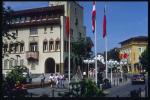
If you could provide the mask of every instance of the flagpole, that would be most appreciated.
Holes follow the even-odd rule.
[[[107,35],[105,38],[105,46],[106,54],[105,52],[106,60],[106,73],[105,71],[106,75],[106,80],[108,78],[107,71],[108,73],[107,61]]]
[[[69,62],[68,62],[68,81],[70,85],[70,21],[69,21],[69,34],[68,35],[69,35],[69,58],[68,58]],[[68,15],[70,19],[70,4],[69,4],[69,14]],[[69,20],[71,20],[69,19]]]
[[[96,56],[95,63],[95,81],[97,85],[97,43],[96,39],[97,41],[96,34],[96,19],[95,22],[95,32],[94,30],[95,38],[95,58]],[[95,3],[95,10],[96,8],[96,1]]]
[[[106,62],[106,72],[105,70],[106,76],[106,80],[108,77],[108,73],[107,75],[108,70],[107,61],[107,34],[105,37],[105,46],[106,54],[105,52]],[[106,12],[106,3],[105,5],[105,14]]]

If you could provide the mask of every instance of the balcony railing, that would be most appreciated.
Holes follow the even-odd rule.
[[[29,59],[33,59],[38,60],[39,58],[39,51],[27,51],[26,54],[26,58]]]

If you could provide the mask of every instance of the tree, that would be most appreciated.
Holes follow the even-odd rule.
[[[93,45],[83,39],[78,40],[80,41],[74,42],[72,44],[72,50],[75,55],[77,55],[78,59],[78,63],[76,64],[81,65],[82,65],[82,58],[90,57],[90,53],[93,52],[91,50],[92,46]]]
[[[2,28],[3,26],[2,30],[2,34],[1,34],[3,39],[5,39],[5,38],[9,40],[12,39],[16,39],[15,34],[16,33],[9,33],[10,28],[11,26],[12,16],[13,10],[9,7],[5,8],[3,3],[2,16]],[[3,54],[2,57],[3,57],[7,54]],[[11,52],[11,50],[7,51],[10,52]]]
[[[119,54],[119,49],[118,48],[115,48],[111,49],[111,50],[107,52],[107,60],[111,59],[115,60],[120,61]],[[105,51],[104,53],[104,59],[105,57]]]
[[[148,59],[149,61],[148,56],[148,46],[144,52],[143,52],[139,58],[140,62],[143,67],[143,68],[147,70],[148,68],[148,61],[149,63]]]
[[[19,83],[23,83],[25,79],[25,77],[23,77],[23,73],[26,72],[27,74],[27,68],[24,66],[16,66],[9,72],[8,73],[6,77],[6,81],[9,83],[10,82],[10,84],[13,83],[13,85],[19,82]],[[11,82],[9,81],[11,80]]]

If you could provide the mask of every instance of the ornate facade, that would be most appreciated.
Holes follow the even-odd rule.
[[[48,7],[37,8],[24,10],[16,11],[15,12],[11,14],[12,18],[11,22],[7,22],[11,25],[9,32],[14,34],[16,37],[15,41],[12,39],[8,40],[7,38],[3,38],[4,47],[3,50],[3,54],[7,54],[9,56],[4,56],[3,61],[3,74],[5,74],[13,68],[13,66],[19,65],[27,67],[31,73],[35,74],[46,73],[54,73],[58,72],[62,73],[67,72],[68,68],[68,39],[66,35],[66,16],[70,16],[70,26],[71,38],[71,42],[75,42],[79,39],[81,38],[85,38],[86,40],[86,29],[84,25],[83,24],[83,9],[78,3],[74,2],[67,2],[63,1],[65,2],[50,2]],[[76,62],[75,64],[76,59],[75,55],[71,52],[71,71],[73,71],[76,66]],[[71,13],[66,13],[69,12]],[[10,51],[12,52],[7,52]]]

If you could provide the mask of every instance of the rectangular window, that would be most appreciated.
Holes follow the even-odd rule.
[[[20,18],[17,18],[16,21],[16,23],[19,23],[20,22]]]
[[[76,14],[76,7],[75,9],[75,16]]]
[[[29,17],[27,17],[26,20],[26,22],[30,22],[31,18]]]
[[[34,28],[30,28],[30,35],[34,35],[32,36],[38,35],[38,30],[35,26]]]
[[[23,16],[21,19],[21,22],[24,22],[25,20],[25,18]]]

